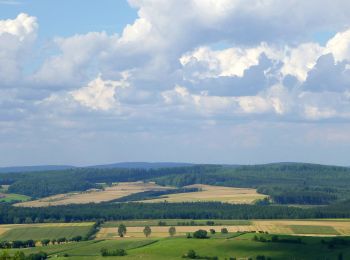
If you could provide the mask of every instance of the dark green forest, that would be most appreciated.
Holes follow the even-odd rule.
[[[17,207],[7,204],[0,204],[0,224],[15,223],[23,223],[27,222],[29,217],[33,222],[39,223],[42,222],[66,222],[85,221],[108,220],[152,219],[293,219],[316,218],[350,218],[350,201],[327,206],[305,209],[295,207],[279,206],[239,205],[216,202],[171,203],[111,203],[87,204],[59,206],[55,206],[40,208],[29,208]]]

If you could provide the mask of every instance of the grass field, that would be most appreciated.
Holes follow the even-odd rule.
[[[83,192],[77,193],[73,193],[61,194],[48,197],[37,200],[21,203],[15,204],[16,206],[33,207],[42,207],[58,205],[77,204],[81,204],[93,202],[97,203],[105,201],[108,201],[123,197],[131,194],[145,191],[156,190],[163,190],[172,189],[172,187],[164,187],[153,183],[133,182],[126,182],[122,183],[119,183],[111,187],[107,187],[103,190],[94,190]]]
[[[32,239],[36,241],[44,239],[56,239],[64,237],[68,239],[78,235],[85,236],[93,225],[90,221],[85,223],[62,223],[38,224],[0,225],[0,241],[4,241],[27,240]]]
[[[310,234],[329,235],[339,235],[339,232],[335,230],[335,228],[331,226],[316,226],[298,225],[290,225],[291,230],[296,234]]]
[[[187,186],[185,187],[192,188],[192,187],[202,189],[198,192],[180,193],[167,195],[156,199],[148,200],[143,201],[146,202],[161,202],[166,200],[168,202],[182,202],[205,201],[218,201],[235,204],[250,204],[254,202],[259,199],[263,199],[267,196],[262,194],[257,193],[255,189],[245,188],[237,188],[218,186],[198,184]]]
[[[150,225],[152,229],[151,237],[156,238],[167,237],[168,234],[169,225],[175,225],[177,232],[177,236],[182,236],[189,232],[193,232],[199,229],[204,229],[208,231],[213,228],[216,232],[220,232],[221,228],[226,227],[231,232],[242,232],[246,231],[267,232],[271,234],[305,235],[320,236],[332,236],[337,235],[350,236],[350,220],[269,220],[253,220],[249,221],[229,220],[214,220],[216,226],[211,226],[205,225],[206,220],[197,220],[195,226],[181,226],[177,224],[180,220],[163,220],[168,226],[158,226],[158,220],[140,220],[136,221],[112,222],[106,222],[96,236],[101,239],[118,239],[117,232],[117,227],[120,223],[124,223],[127,227],[127,236],[133,238],[144,238],[143,229],[145,225]]]
[[[13,194],[1,193],[0,196],[0,202],[9,202],[20,201],[24,201],[22,202],[30,200],[30,197],[24,195],[18,194]]]
[[[189,239],[178,237],[172,238],[150,239],[133,239],[125,238],[121,240],[108,240],[110,241],[99,240],[50,246],[42,248],[22,249],[26,254],[39,251],[43,249],[56,259],[82,260],[89,259],[95,260],[100,259],[119,259],[119,257],[102,257],[99,255],[101,248],[113,249],[122,248],[126,250],[128,255],[121,258],[123,259],[166,260],[184,259],[181,257],[191,249],[201,256],[216,256],[220,259],[228,259],[232,257],[247,259],[250,257],[254,259],[259,255],[263,255],[274,260],[299,259],[297,260],[330,259],[338,259],[339,252],[343,254],[343,259],[350,259],[350,247],[340,246],[331,249],[326,245],[321,243],[321,237],[302,237],[302,244],[280,243],[268,243],[256,242],[252,240],[254,234],[244,234],[227,238],[213,237],[209,239]],[[59,257],[64,255],[65,253],[66,257]],[[12,254],[15,251],[11,250]]]

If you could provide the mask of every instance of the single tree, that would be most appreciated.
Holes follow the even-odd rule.
[[[150,226],[147,225],[147,227],[146,225],[143,231],[144,235],[147,237],[149,237],[151,235],[152,231],[150,227]]]
[[[172,226],[172,227],[169,228],[169,232],[170,236],[174,236],[176,233],[176,228]]]
[[[213,234],[217,233],[216,232],[215,229],[210,229],[210,233]]]
[[[124,224],[120,224],[118,227],[118,234],[120,237],[124,237],[127,231],[127,229],[125,225]]]

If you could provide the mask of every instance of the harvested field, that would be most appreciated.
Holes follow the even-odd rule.
[[[154,183],[132,182],[122,182],[109,187],[108,187],[103,190],[92,190],[84,192],[74,193],[61,194],[48,197],[32,201],[20,203],[15,204],[15,206],[30,207],[42,207],[58,205],[77,204],[91,203],[92,202],[96,203],[113,200],[119,198],[135,193],[146,191],[155,190],[153,191],[173,189],[172,187],[166,187],[160,186]]]
[[[251,220],[250,225],[229,225],[231,224],[216,226],[178,226],[174,225],[176,228],[176,236],[183,236],[189,232],[193,232],[199,229],[204,229],[208,231],[213,228],[216,232],[220,232],[223,227],[227,228],[229,232],[249,231],[262,232],[267,232],[271,234],[301,235],[324,236],[345,235],[350,236],[350,220],[345,221],[327,220],[282,220],[284,221],[276,220]],[[124,222],[127,227],[127,237],[136,238],[144,237],[143,230],[145,225],[151,225],[152,232],[151,237],[168,237],[169,226],[152,226],[152,222],[148,223],[145,219],[143,227],[139,222],[134,223],[132,222]],[[116,227],[112,227],[106,223],[106,224],[97,235],[98,238],[109,239],[118,239]],[[172,223],[172,220],[162,220],[168,223]],[[213,220],[218,222],[221,220]]]
[[[256,200],[264,198],[268,196],[261,194],[257,193],[255,189],[247,188],[238,188],[218,186],[198,184],[187,186],[185,188],[199,188],[202,190],[198,192],[181,193],[166,195],[157,199],[147,200],[143,202],[161,202],[165,201],[170,202],[184,202],[207,201],[218,201],[235,204],[250,204],[256,201]]]

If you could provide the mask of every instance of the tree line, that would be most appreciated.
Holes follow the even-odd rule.
[[[0,224],[12,224],[15,220],[23,223],[28,218],[37,219],[41,222],[73,222],[84,221],[107,220],[105,221],[116,220],[149,219],[294,219],[317,218],[346,218],[350,217],[350,200],[342,203],[334,204],[324,207],[305,209],[301,208],[284,206],[236,205],[226,203],[214,202],[158,203],[110,203],[90,204],[54,206],[42,208],[28,208],[16,207],[6,204],[0,204]]]

